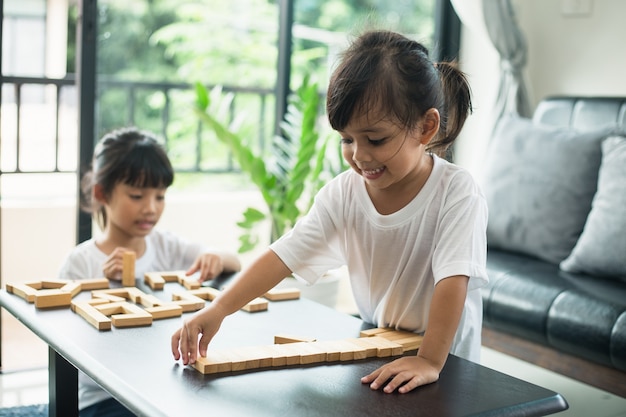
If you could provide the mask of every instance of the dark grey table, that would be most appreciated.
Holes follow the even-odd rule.
[[[97,330],[68,308],[39,310],[21,298],[0,289],[0,304],[50,346],[50,416],[77,416],[77,368],[85,372],[131,410],[141,416],[204,416],[209,415],[246,416],[342,416],[537,416],[555,413],[568,408],[567,403],[560,394],[450,355],[438,382],[419,388],[408,394],[385,394],[360,383],[360,378],[390,359],[369,359],[352,362],[207,375],[173,361],[170,349],[170,336],[181,324],[181,318],[155,320],[151,326],[103,331]],[[358,336],[360,330],[372,327],[358,319],[305,299],[291,301],[270,302],[268,311],[252,313],[240,311],[226,319],[210,346],[217,347],[234,347],[272,344],[274,335],[282,333],[314,337],[320,340],[335,340]],[[163,291],[154,291],[155,296],[168,300],[172,291],[182,289],[177,283],[168,283]],[[145,292],[151,291],[139,281],[138,286]],[[77,298],[90,298],[87,292],[79,294]]]

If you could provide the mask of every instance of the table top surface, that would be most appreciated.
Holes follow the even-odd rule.
[[[301,415],[316,416],[377,415],[394,416],[545,415],[566,409],[567,405],[562,395],[454,356],[450,355],[438,382],[417,389],[408,394],[385,394],[360,383],[360,378],[391,359],[386,358],[236,372],[207,375],[173,360],[170,348],[170,337],[189,313],[184,313],[183,317],[155,320],[150,326],[99,331],[68,308],[39,309],[17,296],[0,289],[0,304],[73,365],[87,374],[139,416],[198,416],[202,415],[255,416]],[[337,340],[358,337],[360,330],[373,327],[356,318],[306,299],[270,302],[267,311],[251,313],[240,311],[226,318],[209,348],[271,345],[276,334],[288,334],[325,340]],[[182,291],[178,283],[167,283],[163,291],[153,291],[138,281],[137,286],[142,290],[168,301],[173,291]],[[89,299],[89,292],[77,294],[76,299]]]

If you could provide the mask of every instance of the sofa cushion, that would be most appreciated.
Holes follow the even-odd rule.
[[[626,137],[613,136],[605,140],[602,144],[602,161],[599,175],[597,192],[593,199],[592,207],[581,235],[572,252],[560,265],[564,271],[579,273],[583,272],[601,276],[618,278],[626,281]]]
[[[489,246],[527,254],[557,264],[569,255],[582,231],[596,190],[601,157],[601,143],[615,128],[607,127],[597,130],[580,132],[576,129],[535,124],[529,119],[511,115],[500,120],[492,138],[491,147],[486,163],[483,185],[489,208],[489,218],[487,237]]]

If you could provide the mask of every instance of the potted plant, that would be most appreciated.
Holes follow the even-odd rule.
[[[253,249],[259,244],[258,225],[265,220],[271,220],[271,232],[270,241],[274,241],[294,226],[297,220],[309,210],[315,195],[325,182],[346,168],[339,151],[333,154],[327,150],[329,135],[320,133],[319,120],[322,113],[321,100],[317,84],[305,76],[299,88],[290,95],[286,114],[281,124],[282,134],[274,138],[271,156],[265,155],[260,151],[255,152],[246,139],[240,117],[227,122],[234,94],[224,94],[219,86],[209,90],[201,84],[196,84],[196,111],[201,120],[230,151],[240,168],[259,190],[267,207],[265,211],[250,206],[243,212],[243,220],[237,223],[242,230],[239,252],[243,253]],[[319,301],[329,305],[334,304],[329,293],[333,292],[336,301],[336,289],[322,289],[317,285],[307,288],[310,298],[317,298],[312,293],[319,293]]]
[[[265,155],[260,151],[254,151],[242,133],[240,117],[230,122],[225,121],[233,100],[234,94],[224,94],[219,86],[209,90],[201,84],[196,84],[196,111],[204,125],[213,131],[220,142],[227,146],[240,168],[259,190],[267,207],[265,212],[253,207],[247,208],[243,214],[243,220],[237,224],[243,231],[240,237],[240,253],[252,250],[259,242],[257,226],[260,222],[270,219],[271,223],[271,232],[270,241],[274,241],[291,228],[300,217],[309,210],[315,194],[325,182],[346,167],[340,158],[327,156],[328,135],[322,135],[318,126],[319,118],[322,114],[317,82],[311,82],[309,77],[305,76],[301,86],[290,96],[286,114],[281,124],[282,135],[275,136],[271,155]]]

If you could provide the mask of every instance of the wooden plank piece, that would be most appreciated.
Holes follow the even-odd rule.
[[[136,285],[135,270],[136,254],[132,251],[125,251],[122,256],[122,285],[125,287],[133,287]]]
[[[294,300],[299,299],[301,295],[301,291],[296,288],[274,288],[267,292],[263,297],[271,301],[275,301]]]
[[[43,289],[37,291],[34,303],[37,309],[38,308],[66,307],[71,305],[72,298],[72,294],[70,292],[66,292],[59,289]]]

